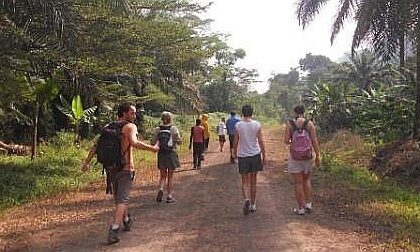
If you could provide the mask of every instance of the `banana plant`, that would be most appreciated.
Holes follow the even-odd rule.
[[[80,95],[75,96],[73,97],[71,105],[69,103],[64,97],[60,95],[61,105],[57,105],[57,109],[62,113],[67,116],[70,122],[74,127],[76,135],[75,143],[79,146],[80,140],[80,133],[79,131],[81,123],[85,122],[90,124],[95,118],[93,115],[97,108],[97,105],[83,110],[83,104]]]

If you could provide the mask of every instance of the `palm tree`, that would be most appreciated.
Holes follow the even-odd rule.
[[[333,26],[331,38],[331,44],[343,26],[343,22],[350,17],[354,18],[357,24],[353,37],[352,52],[363,42],[367,42],[372,45],[375,52],[385,61],[394,58],[398,53],[401,67],[405,65],[405,51],[406,39],[409,39],[417,48],[417,64],[416,107],[415,118],[413,128],[413,136],[419,139],[420,117],[420,16],[420,1],[416,0],[342,0]],[[328,0],[299,0],[297,12],[299,23],[305,28],[308,23],[312,21],[319,12],[320,8],[328,2]]]
[[[369,93],[371,88],[378,88],[381,84],[390,83],[390,79],[391,73],[389,66],[383,63],[383,61],[379,60],[373,53],[368,50],[363,50],[352,55],[348,55],[348,60],[340,65],[339,72],[341,72],[340,76],[346,76],[344,80],[348,83],[354,83],[360,90],[364,90]]]

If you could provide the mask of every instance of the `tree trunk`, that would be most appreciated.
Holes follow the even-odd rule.
[[[405,66],[405,35],[403,30],[403,34],[400,35],[399,42],[399,59],[400,69],[403,69]]]
[[[416,92],[416,100],[415,111],[413,133],[413,137],[414,139],[418,139],[420,138],[419,134],[420,120],[420,23],[419,25],[420,17],[420,11],[418,11],[417,14],[417,21],[418,19],[416,30],[417,30],[416,39]],[[420,2],[418,2],[418,10],[420,10]]]
[[[39,102],[36,102],[35,105],[35,111],[33,122],[33,130],[32,139],[31,154],[31,158],[32,162],[35,158],[37,153],[37,147],[38,129],[38,124],[39,116],[40,106]]]

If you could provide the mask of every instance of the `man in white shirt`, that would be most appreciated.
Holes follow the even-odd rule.
[[[224,151],[223,150],[224,144],[226,141],[226,128],[225,119],[223,116],[220,121],[217,127],[218,141],[219,139],[220,152]]]
[[[238,157],[238,165],[242,180],[242,190],[244,202],[243,205],[243,211],[244,215],[248,215],[251,212],[256,212],[256,189],[257,173],[262,170],[266,159],[265,152],[265,147],[260,123],[252,119],[253,109],[250,105],[244,105],[242,108],[243,119],[235,125],[235,130],[233,154],[233,158]]]

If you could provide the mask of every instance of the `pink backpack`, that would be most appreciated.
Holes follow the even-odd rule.
[[[306,119],[302,127],[300,128],[295,124],[294,120],[290,120],[290,124],[292,127],[291,145],[290,148],[291,158],[295,160],[311,160],[312,158],[312,146],[311,141],[307,127],[308,122]]]

